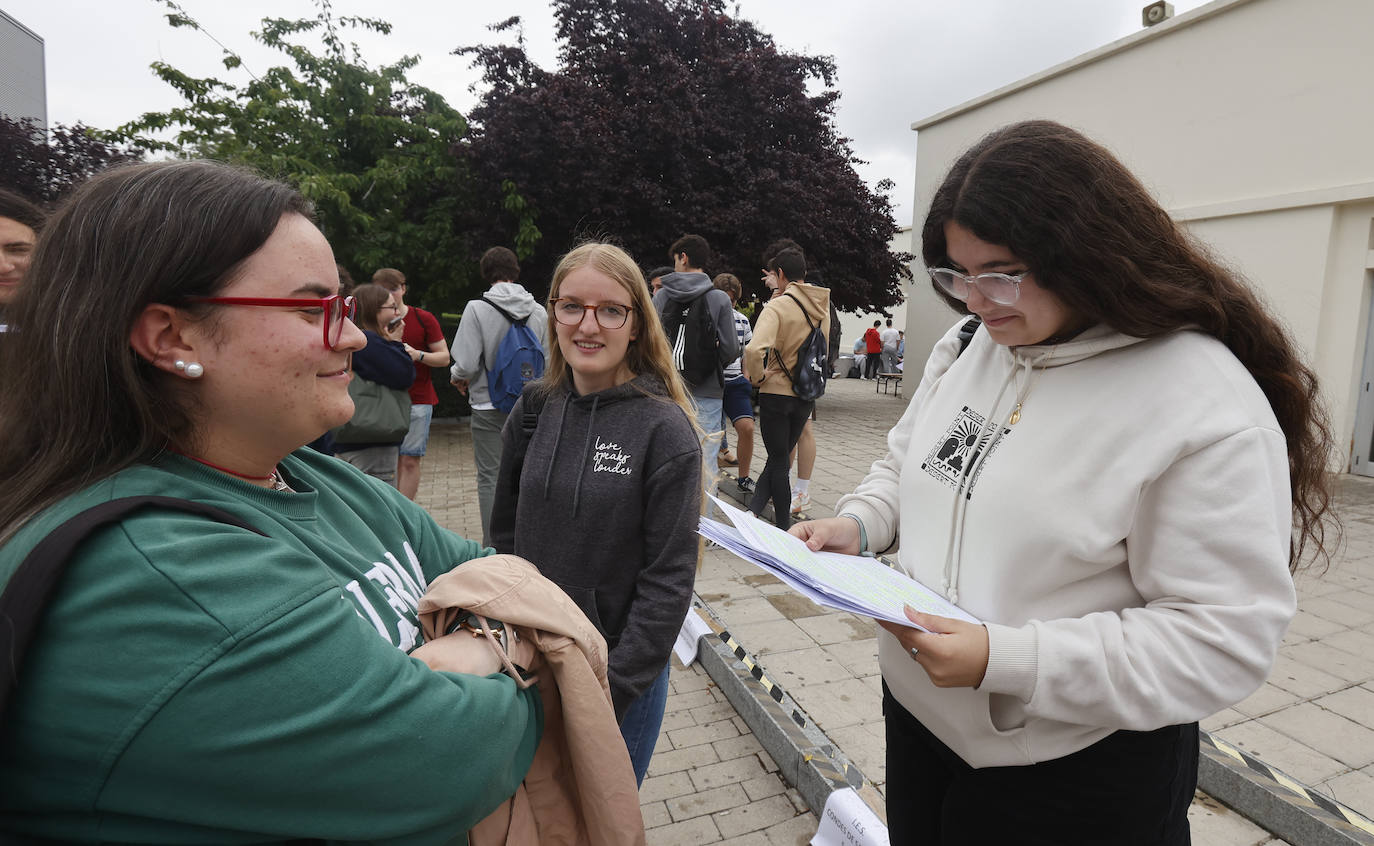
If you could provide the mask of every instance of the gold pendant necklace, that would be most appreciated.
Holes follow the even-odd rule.
[[[1032,364],[1032,373],[1028,380],[1024,394],[1017,390],[1020,397],[1016,403],[1013,410],[1008,419],[1008,425],[1015,425],[1021,420],[1023,403],[1029,396],[1039,378],[1046,368],[1042,366],[1037,369]],[[1051,350],[1049,354],[1043,357],[1042,361],[1053,357],[1058,345],[1057,343]]]

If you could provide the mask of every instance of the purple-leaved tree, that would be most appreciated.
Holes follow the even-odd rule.
[[[855,172],[855,155],[834,124],[836,66],[831,58],[783,52],[757,26],[728,14],[723,0],[554,0],[560,61],[557,71],[539,68],[530,61],[522,43],[461,48],[485,74],[481,102],[469,115],[471,130],[456,149],[476,183],[478,242],[516,244],[527,258],[525,278],[532,287],[546,286],[558,256],[584,237],[610,237],[622,243],[645,268],[666,263],[669,244],[685,231],[705,235],[718,255],[708,272],[733,271],[757,293],[760,256],[766,245],[780,236],[796,239],[832,288],[834,302],[843,309],[886,308],[898,303],[909,257],[893,255],[887,246],[896,229],[885,183],[872,190]],[[519,33],[518,17],[492,26],[498,33]]]

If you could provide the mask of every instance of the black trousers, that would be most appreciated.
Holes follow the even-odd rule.
[[[1187,815],[1196,787],[1199,750],[1198,723],[1170,726],[1148,732],[1118,731],[1084,749],[1064,757],[1031,765],[974,769],[957,756],[893,698],[884,683],[883,698],[887,745],[886,797],[890,840],[893,846],[1013,843],[1023,845],[1090,844],[1184,846],[1191,843]]]
[[[878,373],[882,355],[881,353],[868,353],[865,358],[864,365],[864,378],[871,379]]]
[[[750,510],[760,515],[771,497],[774,506],[776,525],[785,531],[790,525],[791,488],[789,482],[790,452],[797,444],[814,407],[814,402],[804,402],[792,396],[760,393],[758,426],[767,455],[766,463],[756,482],[756,489],[750,501]]]

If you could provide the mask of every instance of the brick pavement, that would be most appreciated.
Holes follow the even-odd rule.
[[[1374,529],[1374,480],[1342,476],[1340,506],[1346,522],[1346,543],[1329,570],[1299,575],[1300,608],[1267,685],[1246,701],[1203,722],[1204,729],[1367,815],[1374,815]],[[881,814],[884,769],[875,633],[873,621],[817,607],[758,569],[719,549],[707,552],[697,579],[697,594],[868,780],[863,796]],[[641,797],[650,844],[806,844],[818,823],[799,795],[779,778],[775,764],[699,665],[686,669],[674,662],[667,718]],[[837,380],[818,404],[818,461],[811,488],[813,517],[829,514],[837,498],[852,489],[884,446],[886,433],[905,408],[906,400],[875,392],[871,381]],[[466,421],[457,425],[436,423],[424,466],[419,499],[443,525],[464,534],[479,526]],[[1284,843],[1237,813],[1201,793],[1190,810],[1195,843],[1234,846]],[[765,457],[761,443],[756,443],[755,476]]]

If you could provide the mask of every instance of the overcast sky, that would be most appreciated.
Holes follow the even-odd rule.
[[[838,129],[868,163],[859,172],[871,185],[886,177],[897,184],[891,195],[899,225],[911,224],[916,140],[911,123],[1140,30],[1140,0],[738,0],[737,15],[754,22],[785,50],[834,56],[838,67]],[[203,34],[167,26],[164,6],[151,0],[0,0],[0,8],[45,39],[49,121],[111,128],[144,113],[179,104],[172,90],[152,75],[149,64],[160,59],[190,74],[230,77],[219,63],[220,49]],[[477,77],[465,59],[450,54],[455,47],[494,41],[487,24],[520,14],[530,55],[546,69],[555,66],[552,11],[547,0],[388,0],[332,0],[335,14],[381,17],[394,25],[390,37],[356,34],[366,61],[375,65],[412,53],[422,59],[409,78],[441,93],[464,113],[477,99],[468,89]],[[182,7],[216,38],[244,56],[247,67],[258,73],[286,58],[261,49],[249,36],[263,16],[312,17],[316,8],[307,0],[181,0]],[[1203,4],[1203,0],[1173,0],[1177,15]]]

